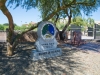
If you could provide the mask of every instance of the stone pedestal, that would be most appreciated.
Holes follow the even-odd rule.
[[[51,50],[53,49],[49,50],[41,51],[36,50],[32,50],[32,57],[33,61],[36,61],[45,59],[54,57],[61,56],[62,52],[61,48],[54,48],[56,49]]]

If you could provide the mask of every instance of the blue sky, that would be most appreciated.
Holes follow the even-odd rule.
[[[30,23],[31,21],[36,22],[37,22],[41,21],[40,14],[40,13],[37,9],[33,9],[26,11],[27,10],[20,8],[22,7],[18,7],[15,9],[8,7],[8,8],[11,13],[13,17],[14,23],[18,24],[16,25],[21,25],[26,23]],[[0,11],[0,24],[8,23],[8,21],[5,15]]]
[[[30,23],[31,21],[36,22],[37,22],[41,21],[40,14],[40,12],[36,9],[31,9],[27,11],[26,10],[21,8],[22,7],[18,7],[15,9],[8,7],[8,8],[11,13],[13,17],[14,23],[18,24],[16,25],[21,25],[26,23]],[[93,12],[91,18],[92,18],[96,21],[100,21],[100,8],[95,12]],[[5,14],[4,16],[3,14],[0,10],[0,24],[8,23],[8,21],[6,17],[5,18]],[[87,16],[82,16],[85,17]]]

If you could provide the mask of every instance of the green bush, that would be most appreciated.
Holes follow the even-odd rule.
[[[20,28],[21,31],[24,31],[28,28],[24,25],[22,25]]]
[[[20,30],[22,28],[19,26],[15,26],[14,30]]]
[[[0,25],[0,30],[4,30],[4,26],[2,25]]]
[[[14,30],[19,30],[24,31],[28,28],[24,25],[20,26],[15,26]]]
[[[9,29],[9,26],[4,26],[3,24],[5,32],[8,27]]]

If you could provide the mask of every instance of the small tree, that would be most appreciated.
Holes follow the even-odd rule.
[[[92,18],[88,18],[87,21],[87,26],[89,27],[93,27],[95,23],[93,19]]]

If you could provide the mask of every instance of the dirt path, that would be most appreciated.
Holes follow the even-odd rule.
[[[82,51],[78,51],[80,52],[74,53],[74,57],[79,58],[81,59],[79,60],[83,65],[82,64],[82,68],[80,68],[81,71],[83,71],[78,74],[76,71],[76,74],[72,74],[75,75],[100,75],[100,53],[95,52],[91,51],[85,51],[87,52]],[[83,72],[83,74],[81,73]]]
[[[5,50],[7,49],[3,48],[2,55],[0,53],[0,58],[3,58],[1,59],[0,59],[1,63],[0,61],[0,75],[100,75],[100,43],[97,43],[91,42],[89,43],[88,43],[79,47],[74,47],[70,45],[67,44],[63,44],[58,47],[61,47],[63,52],[62,56],[54,58],[47,59],[42,61],[34,62],[33,63],[31,56],[30,58],[31,52],[31,51],[34,47],[33,48],[33,43],[27,44],[21,44],[15,49],[18,49],[14,52],[16,53],[14,56],[10,57],[6,57],[5,54]]]

